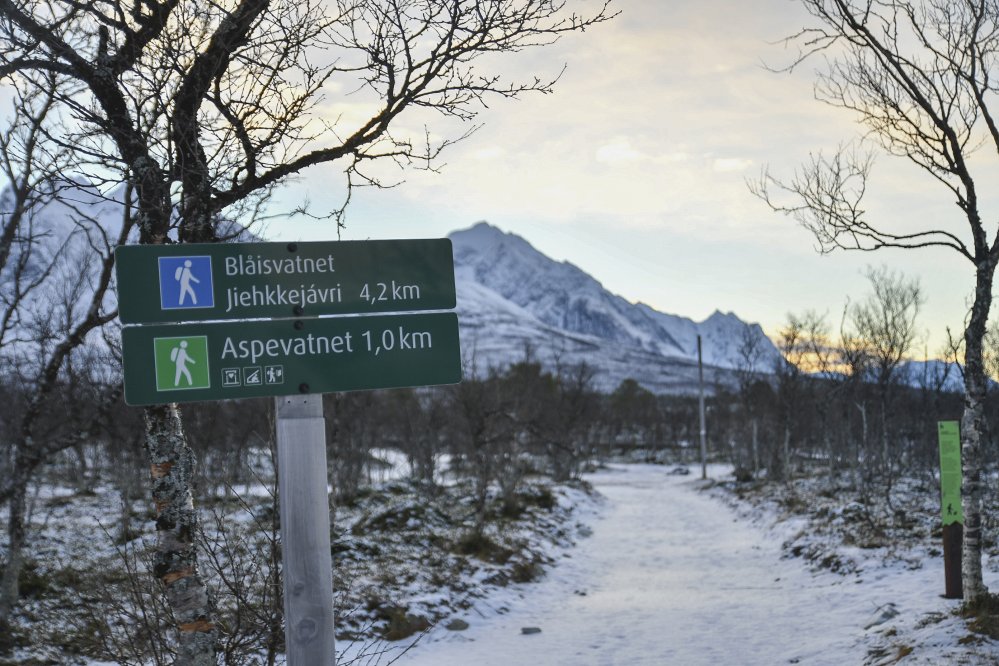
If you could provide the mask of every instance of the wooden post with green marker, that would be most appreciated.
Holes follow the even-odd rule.
[[[958,599],[963,598],[963,590],[961,576],[963,525],[963,513],[961,501],[961,451],[959,421],[940,421],[938,425],[938,436],[940,456],[941,502],[941,513],[943,529],[943,547],[945,578],[945,598]]]

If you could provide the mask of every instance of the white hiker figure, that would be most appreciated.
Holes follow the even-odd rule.
[[[196,361],[187,354],[186,349],[189,343],[183,339],[178,346],[171,350],[170,357],[175,364],[176,369],[174,385],[179,387],[182,376],[186,377],[189,386],[193,385],[193,379],[189,369],[187,367],[187,363],[196,364]]]
[[[182,267],[178,266],[175,272],[175,278],[179,283],[180,288],[179,305],[184,305],[185,294],[190,294],[191,300],[193,305],[197,305],[197,296],[190,282],[200,283],[200,280],[195,277],[191,271],[192,261],[187,259]]]

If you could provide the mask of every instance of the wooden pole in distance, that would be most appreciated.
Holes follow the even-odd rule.
[[[332,566],[328,502],[325,427],[321,394],[276,397],[278,473],[278,485],[281,527],[287,662],[290,666],[333,666],[335,662],[332,584]]]
[[[706,465],[706,428],[705,407],[704,388],[701,335],[697,335],[697,342],[698,363],[699,381],[699,423],[700,445],[700,451],[702,467],[702,480],[707,480]]]

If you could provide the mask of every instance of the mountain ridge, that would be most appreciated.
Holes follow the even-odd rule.
[[[547,364],[586,363],[596,371],[594,381],[602,390],[611,390],[628,377],[655,391],[689,390],[696,382],[698,335],[702,337],[704,362],[711,380],[731,383],[732,371],[746,364],[739,354],[744,338],[755,339],[758,351],[755,370],[769,370],[781,355],[757,324],[746,324],[733,313],[714,312],[702,322],[659,311],[644,303],[632,303],[604,288],[599,281],[571,262],[553,260],[534,248],[527,240],[481,221],[470,228],[451,232],[463,346],[474,351],[473,371],[482,372],[491,367],[504,367],[531,353]]]

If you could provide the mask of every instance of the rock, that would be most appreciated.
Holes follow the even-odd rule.
[[[899,615],[900,611],[897,609],[896,604],[892,602],[889,602],[876,609],[874,617],[864,627],[865,630],[882,624]]]
[[[541,629],[537,627],[523,627],[520,632],[525,635],[528,635],[541,633]]]
[[[451,631],[463,631],[469,628],[469,624],[465,621],[460,619],[453,619],[444,627]]]

